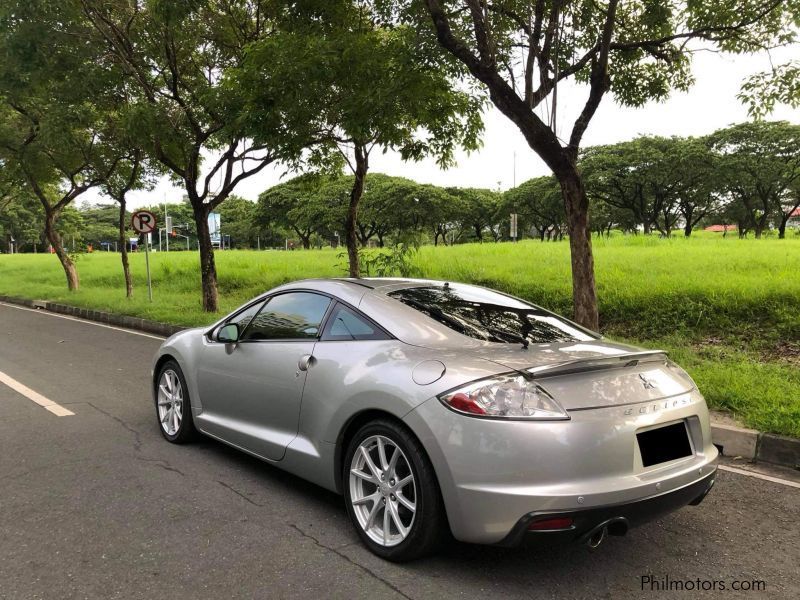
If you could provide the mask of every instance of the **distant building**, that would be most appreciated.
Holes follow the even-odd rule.
[[[793,211],[790,216],[787,222],[787,226],[795,228],[800,228],[800,207],[799,207]]]
[[[723,233],[737,230],[737,226],[733,224],[726,225],[722,224],[717,224],[709,226],[704,228],[704,231]]]

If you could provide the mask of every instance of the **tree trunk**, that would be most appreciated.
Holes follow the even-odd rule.
[[[45,234],[48,241],[53,248],[63,267],[69,291],[77,291],[79,288],[79,277],[74,263],[69,256],[64,250],[62,240],[55,227],[58,214],[47,210],[45,220]]]
[[[790,212],[788,215],[784,213],[781,218],[781,221],[778,229],[779,235],[779,239],[785,239],[786,227]]]
[[[193,212],[197,231],[200,254],[200,263],[203,309],[207,312],[218,312],[218,286],[214,252],[208,225],[208,218],[209,208],[204,204],[193,206]]]
[[[576,173],[572,175],[561,175],[559,179],[565,206],[570,247],[573,294],[574,320],[584,326],[596,332],[599,328],[599,318],[596,293],[593,256],[588,218],[588,200],[583,183],[579,175]]]
[[[349,263],[349,276],[355,278],[360,277],[360,267],[358,251],[358,242],[356,233],[358,212],[358,207],[363,194],[368,168],[368,154],[364,145],[356,143],[354,148],[355,158],[354,183],[350,194],[350,198],[345,225],[345,234]]]
[[[684,236],[688,239],[691,235],[693,227],[693,220],[694,210],[687,207],[683,212],[683,216],[685,220],[684,231]]]
[[[133,291],[133,287],[129,264],[127,247],[126,230],[126,203],[123,197],[119,202],[120,209],[119,212],[119,243],[121,250],[121,261],[124,275],[126,290],[126,297],[131,299]],[[146,238],[144,243],[147,243]]]
[[[481,243],[483,242],[483,237],[482,232],[483,228],[479,224],[475,224],[473,225],[477,240]]]

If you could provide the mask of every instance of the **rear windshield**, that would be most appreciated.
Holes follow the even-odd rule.
[[[417,287],[390,292],[389,295],[412,307],[461,334],[482,340],[501,343],[530,343],[534,344],[585,341],[597,339],[590,334],[555,315],[534,306],[487,289],[457,284],[448,284],[444,286]]]

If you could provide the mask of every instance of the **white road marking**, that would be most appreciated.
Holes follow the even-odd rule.
[[[727,471],[738,474],[757,478],[791,487],[800,488],[800,483],[775,477],[756,472],[723,465],[717,466],[721,470]]]
[[[20,394],[54,414],[58,416],[73,416],[73,412],[54,402],[0,371],[0,383],[4,384],[13,390]]]
[[[90,325],[101,327],[153,339],[162,340],[166,339],[164,337],[136,331],[124,328],[118,327],[83,319],[51,312],[43,309],[34,309],[1,302],[0,301],[0,305],[10,308],[27,311],[77,322]]]

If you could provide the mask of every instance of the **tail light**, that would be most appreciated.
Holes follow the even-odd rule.
[[[566,420],[570,418],[564,409],[540,386],[519,373],[511,373],[477,381],[447,392],[438,397],[449,408],[457,412],[477,417],[537,420]]]

